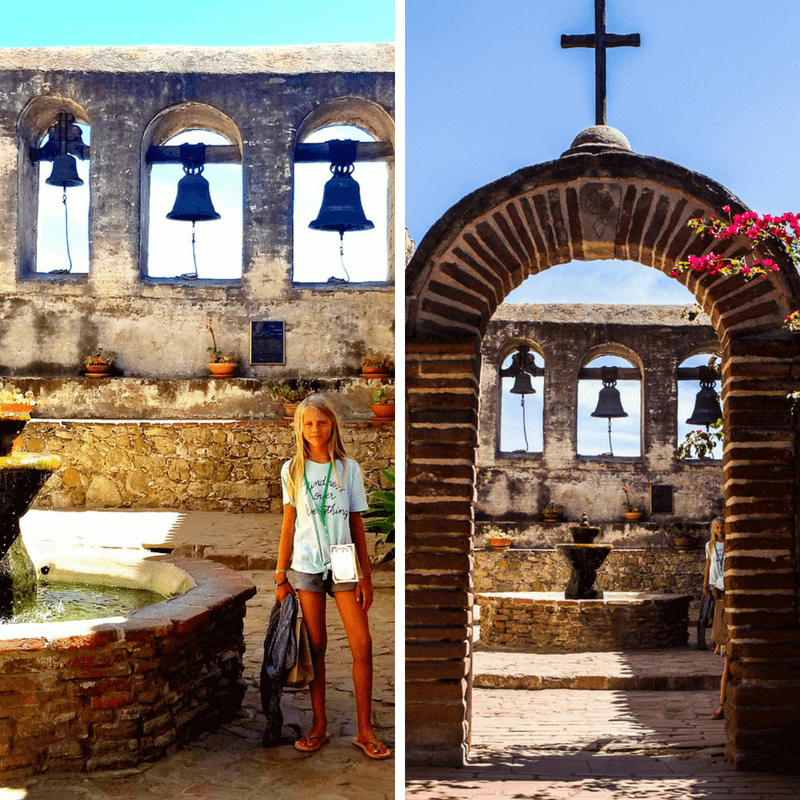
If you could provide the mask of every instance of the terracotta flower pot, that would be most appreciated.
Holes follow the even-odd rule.
[[[633,522],[642,520],[643,516],[643,512],[639,511],[626,511],[624,515],[626,520]]]
[[[676,549],[681,550],[688,550],[695,549],[696,539],[692,537],[674,537],[674,545]]]
[[[29,414],[33,407],[33,404],[21,403],[0,403],[0,413],[7,414]]]
[[[394,419],[395,415],[395,406],[387,404],[372,404],[371,407],[374,417],[378,419]]]
[[[284,419],[293,420],[295,416],[299,403],[284,403],[283,409],[284,411]]]
[[[372,365],[362,365],[362,370],[361,377],[373,378],[388,377],[390,373],[387,367]]]
[[[543,515],[543,520],[546,522],[560,522],[562,519],[562,512],[555,512],[549,513],[545,512]]]
[[[238,363],[234,362],[213,362],[209,364],[209,370],[213,376],[222,378],[227,377],[232,377],[236,372],[238,368]]]
[[[506,550],[510,547],[512,540],[510,537],[487,537],[487,541],[491,549],[496,550]]]
[[[101,377],[110,375],[112,370],[112,365],[105,363],[98,363],[94,364],[90,364],[86,365],[86,374],[91,377]]]

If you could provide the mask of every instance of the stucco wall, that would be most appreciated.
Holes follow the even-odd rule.
[[[84,356],[99,346],[118,352],[118,365],[128,377],[190,377],[207,375],[207,320],[212,318],[220,349],[241,355],[240,375],[256,377],[298,376],[332,378],[354,372],[367,348],[393,353],[393,282],[340,286],[292,284],[292,198],[293,154],[299,129],[315,119],[330,121],[321,110],[331,103],[340,121],[357,123],[393,145],[394,48],[389,45],[328,45],[291,48],[220,49],[206,48],[104,48],[3,51],[0,55],[0,375],[75,375]],[[152,281],[142,277],[144,234],[142,203],[145,146],[154,119],[167,110],[182,109],[188,123],[194,107],[236,130],[242,159],[243,203],[243,275],[238,281]],[[35,145],[60,109],[91,125],[91,194],[89,216],[90,263],[88,276],[30,274],[31,227],[29,147]],[[286,364],[273,367],[248,364],[250,320],[280,319],[286,323]]]
[[[627,487],[631,501],[643,508],[649,519],[665,523],[670,519],[709,520],[723,511],[723,481],[721,461],[681,462],[675,458],[678,401],[677,368],[688,356],[717,349],[716,337],[710,324],[694,324],[681,318],[680,307],[576,305],[571,306],[503,304],[489,323],[482,347],[476,519],[515,522],[521,534],[534,528],[546,503],[563,504],[565,517],[577,522],[584,512],[596,523],[622,519],[623,486]],[[577,373],[600,351],[626,354],[637,363],[642,376],[641,457],[578,456],[577,451]],[[537,349],[539,366],[544,359],[543,452],[539,453],[506,453],[499,450],[500,380],[499,371],[504,359],[522,343]],[[670,515],[651,513],[649,498],[651,485],[673,486],[674,513]]]

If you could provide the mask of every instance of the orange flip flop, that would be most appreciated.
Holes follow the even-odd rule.
[[[351,740],[353,745],[359,748],[370,758],[376,760],[382,760],[391,757],[392,753],[386,745],[381,742],[375,742],[371,741],[363,742],[355,738]]]
[[[322,746],[330,740],[331,734],[327,732],[321,736],[312,736],[306,735],[302,737],[294,743],[294,746],[298,751],[310,753],[318,751]]]

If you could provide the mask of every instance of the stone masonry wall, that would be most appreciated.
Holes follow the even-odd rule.
[[[43,772],[78,772],[128,768],[160,757],[231,718],[241,705],[244,689],[241,679],[244,647],[243,628],[246,601],[255,594],[255,587],[240,574],[211,561],[162,557],[190,574],[199,586],[178,597],[137,610],[124,619],[0,626],[0,781]]]
[[[600,589],[611,592],[641,592],[663,594],[689,594],[698,602],[702,593],[702,580],[705,561],[703,549],[688,551],[648,549],[614,549],[598,571],[597,584]],[[479,550],[475,551],[474,579],[476,592],[563,592],[569,577],[569,567],[557,550],[533,550],[511,549],[505,551]]]
[[[17,443],[20,450],[50,453],[61,457],[62,465],[37,497],[37,509],[158,508],[200,511],[281,512],[280,466],[292,455],[293,433],[290,424],[281,420],[222,422],[89,422],[79,421],[51,422],[32,420]],[[342,425],[347,450],[362,466],[367,491],[380,485],[380,470],[394,464],[394,425],[380,422],[358,422]]]
[[[481,615],[481,645],[491,649],[508,648],[523,652],[588,652],[668,648],[685,645],[688,639],[687,614],[690,599],[687,595],[636,597],[610,593],[600,600],[566,601],[555,594],[515,594],[480,595]]]

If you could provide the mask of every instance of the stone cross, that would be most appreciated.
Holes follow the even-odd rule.
[[[623,35],[606,33],[606,25],[605,0],[594,0],[595,10],[595,33],[579,35],[561,35],[561,48],[587,47],[595,49],[596,89],[596,125],[606,125],[606,49],[610,47],[620,47],[624,46],[639,47],[641,43],[641,38],[639,33]]]

